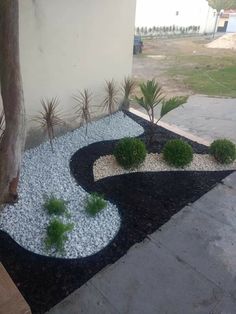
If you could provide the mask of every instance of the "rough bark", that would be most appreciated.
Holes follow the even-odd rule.
[[[0,0],[0,79],[1,93],[5,117],[5,130],[4,135],[0,144],[0,204],[16,202],[18,198],[17,188],[19,179],[22,151],[24,146],[25,136],[25,115],[22,85],[20,70],[19,45],[19,7],[18,0]]]

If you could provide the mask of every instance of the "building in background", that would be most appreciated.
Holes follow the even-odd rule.
[[[226,10],[222,12],[219,19],[217,31],[220,32],[224,32],[235,33],[236,31],[236,10]]]
[[[137,0],[136,17],[136,27],[141,28],[163,27],[188,28],[195,26],[200,33],[213,33],[215,25],[217,16],[216,11],[209,6],[207,0],[165,0],[167,1],[159,0]]]

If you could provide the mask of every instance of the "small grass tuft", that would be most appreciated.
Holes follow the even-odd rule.
[[[57,199],[56,197],[52,196],[51,196],[47,198],[44,204],[44,208],[48,211],[49,215],[62,215],[67,213],[67,202],[66,202],[62,199]]]
[[[96,193],[92,193],[87,199],[85,208],[87,213],[92,216],[94,216],[97,214],[106,207],[107,203],[104,199],[103,197]]]
[[[65,224],[61,221],[57,219],[55,219],[51,221],[47,228],[47,236],[45,241],[46,247],[47,249],[54,248],[58,251],[63,252],[64,250],[64,245],[66,241],[68,238],[66,234],[66,233],[71,231],[73,229],[74,225],[72,224]]]

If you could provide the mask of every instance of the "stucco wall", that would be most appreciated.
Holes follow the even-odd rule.
[[[21,63],[26,109],[28,118],[40,109],[40,99],[44,97],[58,97],[64,111],[71,112],[73,104],[72,96],[78,90],[88,88],[92,90],[95,95],[94,102],[98,105],[103,93],[104,80],[109,80],[113,78],[117,81],[121,81],[126,76],[131,73],[132,61],[132,50],[135,14],[135,0],[39,0],[20,0],[20,43]]]
[[[204,33],[213,31],[215,19],[214,10],[210,8],[206,0],[165,0],[167,1],[159,0],[137,0],[136,19],[135,26],[138,27],[168,26],[174,25],[186,27],[194,25],[195,26],[200,26],[200,32]]]

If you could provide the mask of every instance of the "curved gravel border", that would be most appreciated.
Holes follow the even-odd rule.
[[[151,153],[147,154],[146,158],[143,164],[138,168],[130,170],[126,170],[121,167],[117,162],[114,156],[110,155],[102,156],[94,162],[93,168],[94,182],[102,179],[108,177],[130,173],[141,172],[149,172],[172,171],[215,171],[236,170],[236,162],[231,163],[233,164],[224,165],[217,163],[213,157],[207,154],[194,154],[191,164],[183,168],[178,168],[168,165],[163,158],[162,154]]]
[[[49,142],[44,143],[36,148],[26,151],[24,155],[19,190],[19,202],[13,206],[8,205],[0,213],[0,229],[6,232],[21,246],[31,251],[42,255],[67,258],[76,258],[88,256],[94,254],[107,246],[117,233],[120,227],[120,216],[116,206],[108,202],[107,208],[100,213],[94,218],[87,215],[84,209],[84,203],[88,194],[82,187],[77,185],[74,179],[71,175],[69,165],[71,156],[81,148],[95,142],[113,139],[118,139],[127,136],[137,136],[143,133],[143,128],[127,116],[124,119],[124,113],[120,112],[110,117],[104,118],[90,124],[88,128],[88,133],[86,137],[85,132],[85,127],[76,130],[54,140],[54,153],[52,153]],[[42,207],[44,200],[44,195],[49,195],[51,194],[68,202],[68,211],[71,216],[70,218],[64,218],[60,217],[63,221],[74,223],[74,227],[72,232],[68,234],[69,240],[65,243],[65,254],[45,250],[45,242],[46,228],[52,218],[45,211]]]

